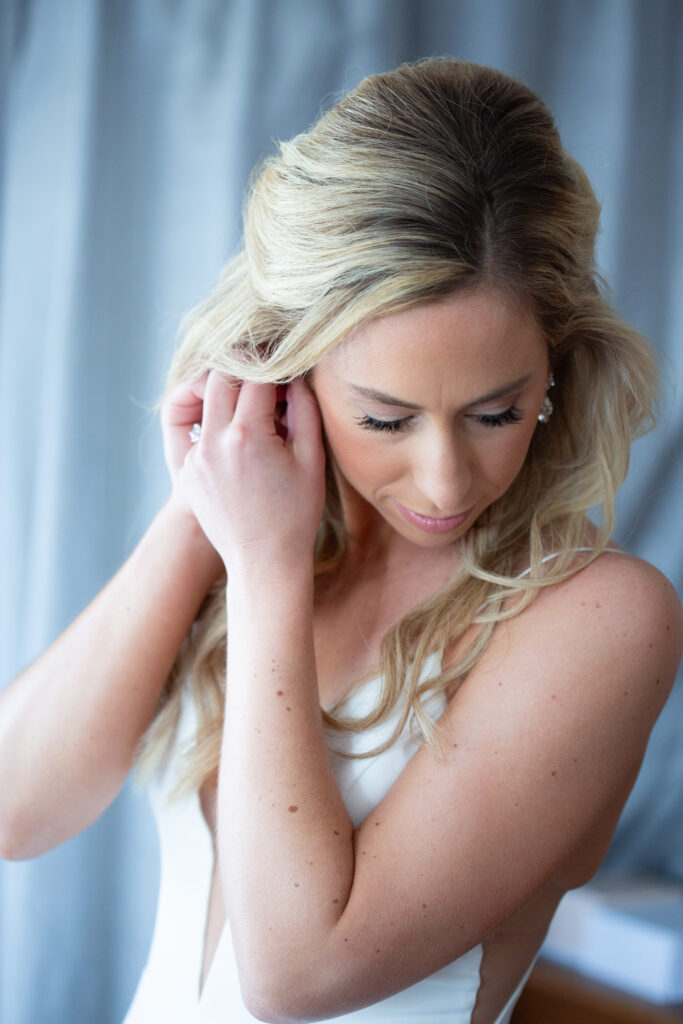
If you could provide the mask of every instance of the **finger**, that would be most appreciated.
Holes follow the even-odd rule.
[[[227,380],[216,371],[211,371],[208,375],[205,387],[202,424],[202,436],[220,431],[230,424],[233,418],[239,395],[241,382],[234,380]]]
[[[162,420],[172,426],[185,426],[201,419],[203,399],[208,373],[199,378],[187,378],[179,382],[165,397],[162,402],[161,411]]]
[[[287,394],[287,426],[289,438],[293,444],[313,445],[317,447],[320,441],[321,431],[321,420],[317,400],[310,386],[301,378],[296,378],[288,385]]]
[[[243,382],[234,418],[235,422],[248,426],[258,425],[262,428],[265,427],[272,434],[275,430],[274,418],[277,400],[277,386],[272,383],[265,383]]]

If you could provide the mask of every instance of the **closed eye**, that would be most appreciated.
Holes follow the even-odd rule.
[[[508,424],[520,422],[524,417],[524,413],[517,406],[513,405],[503,412],[498,414],[481,414],[474,416],[475,420],[483,425],[490,427],[500,427]]]
[[[517,406],[513,405],[501,413],[491,414],[480,414],[472,417],[475,421],[487,427],[500,427],[522,421],[524,417],[524,413]],[[414,418],[410,416],[401,419],[387,420],[377,419],[365,414],[356,420],[363,429],[396,433],[405,429]]]
[[[356,420],[363,429],[378,431],[383,431],[391,433],[395,433],[404,429],[414,417],[409,416],[402,419],[392,420],[384,420],[376,419],[366,414]]]

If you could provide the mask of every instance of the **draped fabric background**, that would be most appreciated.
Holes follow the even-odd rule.
[[[157,423],[149,409],[159,394],[180,315],[208,289],[240,237],[240,202],[250,168],[273,142],[307,127],[324,106],[366,74],[424,55],[449,54],[496,66],[523,77],[553,108],[566,144],[587,169],[604,207],[600,259],[621,311],[656,342],[667,387],[661,425],[635,447],[632,469],[620,500],[618,539],[683,584],[682,465],[683,416],[674,381],[681,379],[683,313],[682,130],[683,6],[676,0],[238,0],[4,0],[0,7],[0,115],[2,119],[0,313],[0,686],[59,633],[119,566],[168,491]],[[157,871],[155,839],[145,800],[127,787],[108,812],[84,834],[31,863],[0,863],[0,1021],[4,1024],[117,1023],[125,1012],[146,954],[155,907]],[[683,685],[679,683],[652,739],[646,762],[607,861],[612,870],[646,869],[683,879]]]

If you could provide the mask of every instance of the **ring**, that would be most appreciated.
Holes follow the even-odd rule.
[[[189,437],[191,442],[195,444],[200,441],[202,430],[201,423],[194,423],[191,430],[189,432]]]

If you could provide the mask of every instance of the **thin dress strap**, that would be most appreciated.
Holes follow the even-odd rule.
[[[622,554],[627,554],[626,550],[619,548],[607,547],[600,553],[607,552]],[[559,556],[562,552],[554,552],[545,556],[541,559],[541,563],[543,564],[548,561]],[[575,549],[574,548],[574,553],[579,552],[587,552],[595,550],[590,547],[580,547]],[[530,573],[532,567],[529,567],[515,577],[519,579]]]

